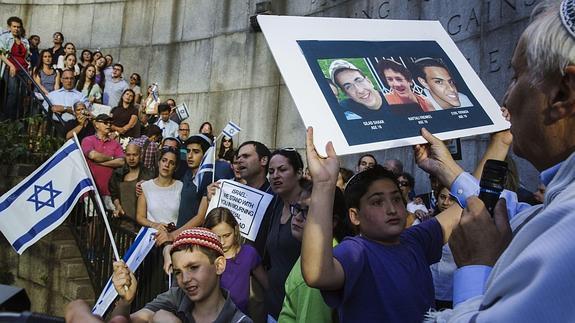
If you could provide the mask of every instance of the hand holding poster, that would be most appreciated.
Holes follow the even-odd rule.
[[[221,180],[220,187],[213,196],[208,207],[208,212],[217,207],[224,207],[230,210],[234,215],[239,225],[241,235],[253,242],[256,237],[265,212],[273,197],[272,195],[231,180]]]

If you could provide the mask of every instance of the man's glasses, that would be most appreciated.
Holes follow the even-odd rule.
[[[97,120],[96,122],[101,123],[106,125],[110,125],[108,126],[112,125],[112,122],[110,121]]]
[[[357,87],[355,88],[359,89],[364,86],[364,85],[366,82],[366,78],[361,76],[358,76],[351,82],[343,84],[343,86],[344,90],[348,91],[351,90],[352,87]]]
[[[185,131],[189,132],[190,130],[191,129],[187,129],[181,128],[177,130],[181,131]]]
[[[302,216],[304,220],[307,218],[307,214],[309,209],[307,206],[303,206],[298,203],[294,203],[290,204],[290,212],[291,216],[295,216],[301,213]]]
[[[60,79],[64,80],[73,80],[76,78],[72,77],[64,77]]]
[[[409,187],[409,185],[410,187],[409,182],[405,181],[398,181],[398,186],[401,187]]]

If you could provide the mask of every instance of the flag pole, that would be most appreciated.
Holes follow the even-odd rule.
[[[213,145],[214,149],[213,150],[213,162],[214,160],[212,175],[212,183],[215,182],[216,164],[216,149],[217,141],[221,138],[223,133],[220,133],[214,140]]]
[[[94,185],[95,196],[97,204],[102,214],[105,225],[110,241],[114,254],[116,261],[121,261],[114,239],[109,222],[107,218],[105,210],[94,179],[88,165],[83,152],[81,153],[83,162],[84,160],[84,165]],[[74,131],[74,140],[80,149],[81,151],[81,146],[77,136]]]

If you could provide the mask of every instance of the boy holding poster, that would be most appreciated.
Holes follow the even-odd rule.
[[[343,240],[336,248],[332,250],[332,204],[339,168],[339,164],[331,142],[326,147],[328,158],[319,158],[313,143],[313,131],[310,127],[307,136],[307,148],[308,164],[314,184],[308,218],[304,231],[302,250],[302,271],[304,279],[309,286],[320,289],[327,304],[338,309],[340,322],[421,322],[426,312],[433,307],[434,293],[429,265],[440,260],[442,246],[449,238],[452,228],[459,220],[461,209],[457,204],[432,219],[404,230],[407,213],[395,175],[379,166],[366,170],[353,177],[346,186],[345,195],[351,222],[359,228],[360,235]],[[439,140],[424,130],[423,137],[434,143],[433,152],[420,145],[416,151],[417,160],[422,164],[435,154],[450,154]],[[444,167],[456,170],[459,166],[454,163]]]

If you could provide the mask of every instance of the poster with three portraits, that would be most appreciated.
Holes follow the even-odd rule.
[[[259,15],[258,20],[268,44],[305,125],[314,127],[314,140],[319,153],[324,155],[325,143],[332,141],[337,153],[342,155],[411,145],[426,142],[419,134],[423,126],[443,140],[494,132],[509,128],[509,123],[502,118],[499,106],[440,23],[435,21],[380,20],[360,19],[272,16]]]

